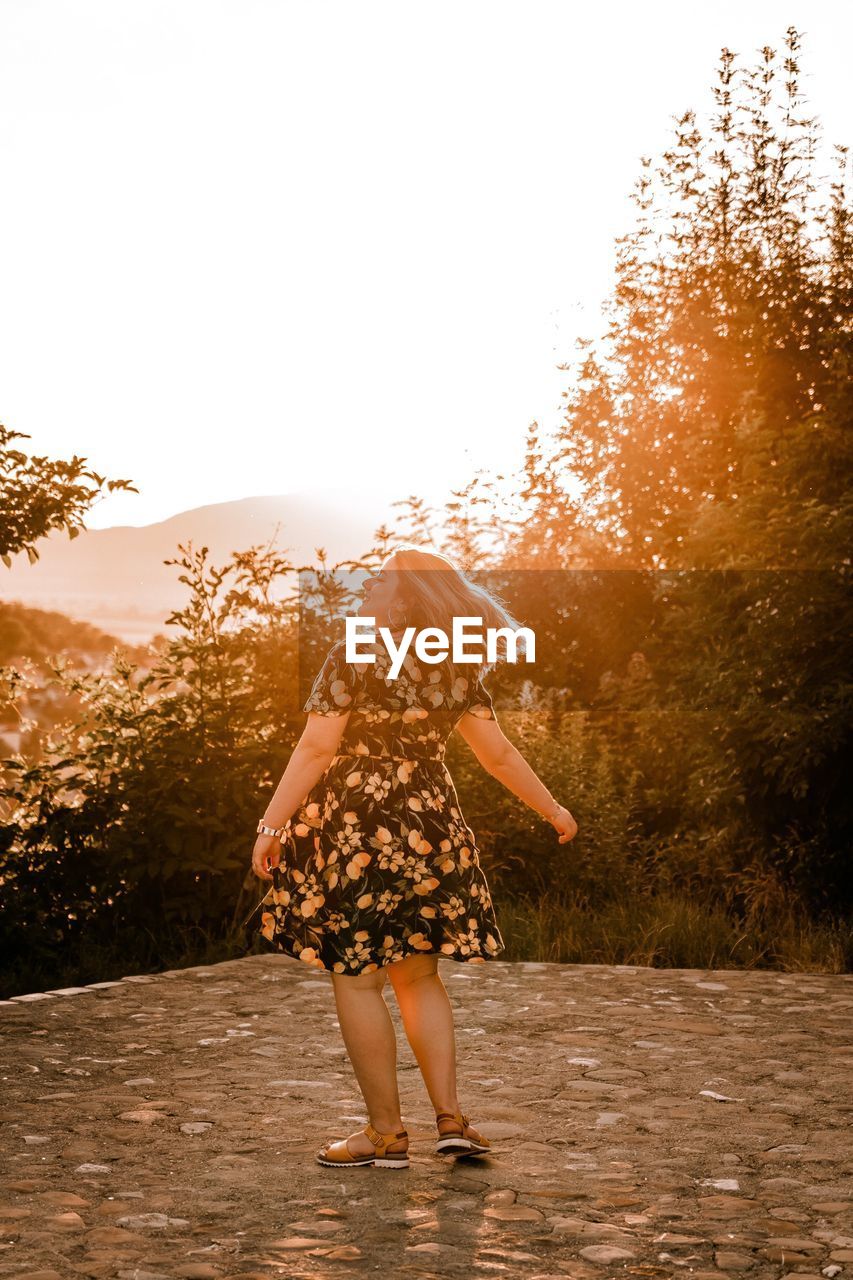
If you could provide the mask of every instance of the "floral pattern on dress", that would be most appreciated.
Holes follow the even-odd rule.
[[[276,949],[314,967],[348,975],[369,972],[418,952],[431,952],[456,961],[482,964],[505,950],[473,832],[466,823],[445,758],[446,739],[463,713],[496,719],[492,700],[473,667],[422,663],[409,652],[396,679],[389,677],[390,659],[383,644],[374,643],[375,662],[346,663],[344,640],[331,647],[302,710],[323,715],[351,713],[334,759],[284,827],[280,865],[272,869],[273,884],[263,900],[260,933]]]

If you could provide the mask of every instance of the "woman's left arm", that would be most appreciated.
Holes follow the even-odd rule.
[[[308,716],[306,726],[292,754],[274,794],[270,800],[262,820],[265,826],[281,828],[293,814],[325,772],[336,753],[350,713],[346,712],[339,715],[323,715],[311,712]],[[252,857],[252,869],[260,879],[273,880],[267,868],[277,866],[281,855],[281,843],[277,836],[258,834]]]

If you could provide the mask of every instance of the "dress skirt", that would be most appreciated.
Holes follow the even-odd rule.
[[[403,755],[341,750],[283,830],[281,863],[272,870],[273,884],[263,902],[260,933],[278,950],[320,969],[353,975],[370,972],[415,953],[431,953],[459,962],[484,963],[505,950],[473,832],[464,819],[441,745],[429,743],[430,751],[409,750]]]

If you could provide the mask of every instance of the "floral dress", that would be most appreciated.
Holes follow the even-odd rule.
[[[416,953],[432,953],[459,962],[483,963],[505,950],[474,836],[465,821],[451,777],[444,762],[446,741],[455,723],[467,712],[483,718],[496,718],[491,698],[472,666],[420,663],[410,651],[396,679],[389,676],[391,661],[382,642],[373,644],[376,662],[346,663],[343,639],[331,647],[302,710],[328,716],[351,712],[334,759],[287,823],[282,834],[282,857],[262,906],[260,933],[275,949],[321,969],[348,974],[367,973]]]

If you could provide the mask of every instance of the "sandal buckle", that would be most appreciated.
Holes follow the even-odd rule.
[[[373,1144],[377,1147],[383,1145],[383,1140],[382,1136],[376,1128],[369,1122],[364,1127],[363,1131]]]

